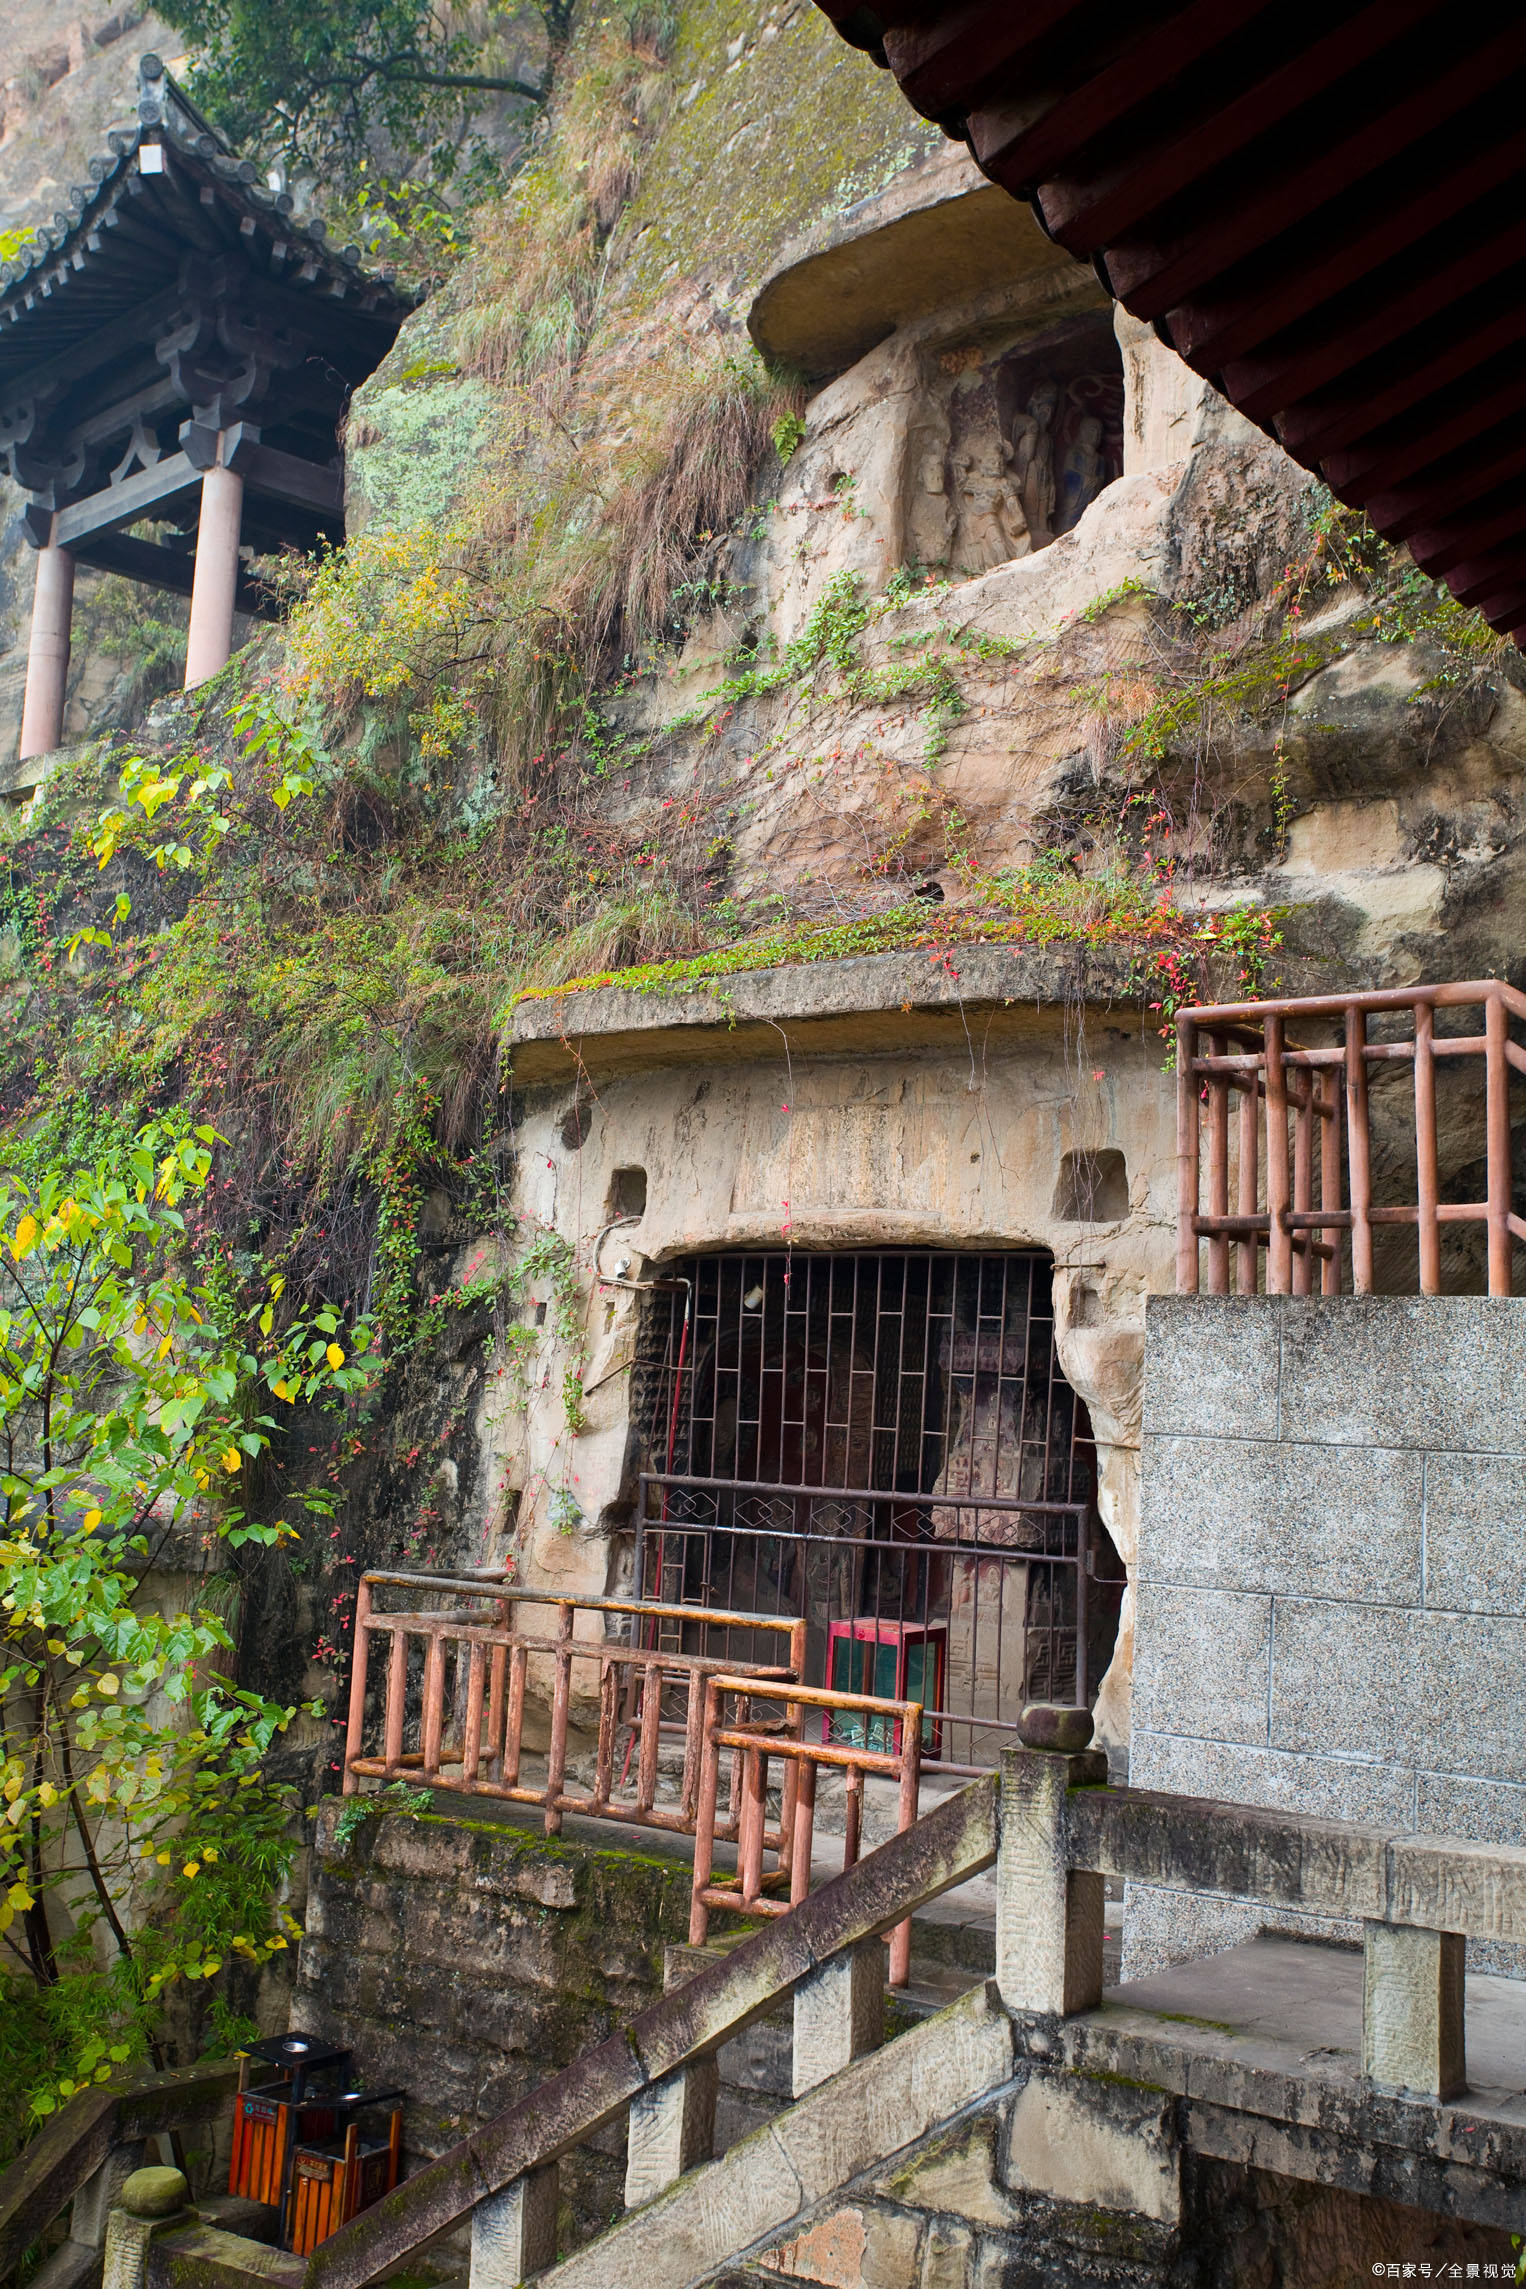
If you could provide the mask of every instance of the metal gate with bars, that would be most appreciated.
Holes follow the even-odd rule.
[[[806,1616],[808,1682],[924,1703],[924,1755],[973,1770],[991,1762],[1026,1700],[1086,1701],[1112,1648],[1122,1572],[1095,1511],[1096,1459],[1085,1409],[1057,1365],[1049,1258],[1036,1254],[903,1251],[830,1255],[786,1251],[691,1258],[666,1269],[642,1348],[646,1453],[636,1521],[635,1595],[691,1605]],[[727,1659],[752,1657],[738,1632],[703,1633]]]

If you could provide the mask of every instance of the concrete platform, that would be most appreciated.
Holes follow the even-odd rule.
[[[1312,2076],[1352,2082],[1360,2080],[1363,1959],[1359,1948],[1263,1936],[1226,1952],[1107,1990],[1103,2009],[1152,2022],[1175,2043],[1216,2056],[1228,2053],[1248,2065],[1287,2076]],[[1475,1973],[1468,1978],[1466,2044],[1469,2112],[1485,2111],[1526,2126],[1526,1982]]]

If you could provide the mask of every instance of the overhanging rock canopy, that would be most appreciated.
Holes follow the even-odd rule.
[[[0,277],[0,463],[29,496],[24,520],[36,547],[191,595],[205,471],[224,466],[242,479],[242,512],[234,531],[243,556],[343,537],[343,477],[335,429],[351,392],[384,357],[413,299],[360,267],[358,249],[331,247],[321,221],[297,222],[291,198],[266,186],[251,163],[235,159],[153,55],[143,57],[136,125],[116,132],[67,207]],[[271,602],[240,566],[236,576],[239,608],[269,613]]]
[[[1526,231],[1518,191],[1526,144],[1526,18],[1517,10],[1460,10],[1428,0],[1336,0],[1307,16],[1251,0],[1119,8],[1094,0],[817,0],[845,37],[892,70],[913,107],[967,145],[990,180],[1031,204],[1043,228],[1072,254],[1091,261],[1114,296],[1300,462],[1502,632],[1526,633]]]

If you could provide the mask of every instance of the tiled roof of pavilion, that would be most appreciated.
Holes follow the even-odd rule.
[[[62,209],[0,274],[0,400],[40,366],[54,366],[176,290],[185,256],[241,255],[256,280],[267,280],[324,306],[325,332],[354,335],[357,351],[381,354],[415,299],[384,273],[367,272],[357,247],[332,244],[319,218],[297,219],[291,195],[267,185],[252,162],[236,158],[154,55],[141,58],[137,119],[108,133],[106,150],[90,164],[90,180],[72,189]]]

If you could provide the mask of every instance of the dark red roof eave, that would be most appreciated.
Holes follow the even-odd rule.
[[[1295,15],[1267,0],[1132,0],[876,0],[817,0],[845,37],[890,67],[912,105],[967,145],[989,179],[1030,204],[1052,238],[1095,267],[1115,296],[1297,459],[1503,633],[1526,635],[1526,220],[1518,193],[1526,157],[1526,13],[1497,6],[1462,10],[1435,0],[1337,0]]]

